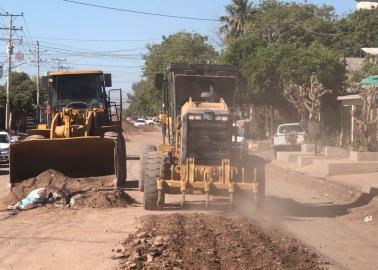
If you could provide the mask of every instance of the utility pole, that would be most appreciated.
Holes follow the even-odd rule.
[[[41,122],[41,118],[40,103],[40,91],[41,93],[40,86],[40,63],[42,62],[46,62],[46,60],[41,60],[40,53],[40,46],[39,41],[36,41],[36,48],[37,60],[34,60],[30,62],[35,62],[37,65],[37,82],[36,80],[37,93],[36,100],[38,112],[38,117],[39,123]]]
[[[8,44],[8,75],[7,79],[6,98],[6,110],[5,129],[8,131],[10,128],[10,91],[11,75],[12,65],[13,43],[13,31],[15,31],[22,30],[22,26],[21,28],[17,28],[13,26],[13,19],[14,17],[23,16],[23,14],[12,14],[6,13],[4,14],[0,14],[0,16],[7,17],[9,18],[9,27],[7,28],[0,28],[0,30],[7,30],[9,31]]]
[[[39,116],[40,104],[40,54],[39,41],[36,41],[37,49],[37,80],[36,84],[37,88],[37,96],[36,101],[38,110],[38,114]]]

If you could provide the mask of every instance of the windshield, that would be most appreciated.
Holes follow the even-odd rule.
[[[219,102],[220,98],[223,98],[226,103],[229,107],[233,107],[234,96],[236,88],[236,78],[232,77],[219,77],[203,76],[177,75],[175,78],[175,91],[176,105],[179,109],[191,97],[193,101],[205,101],[201,96],[202,93],[207,93],[212,92],[215,102]]]
[[[295,132],[293,133],[298,133],[303,132],[303,128],[301,126],[297,125],[287,125],[289,126],[284,126],[280,127],[279,132],[279,133],[284,134],[291,133]]]
[[[69,104],[73,102],[77,102],[84,103],[88,106],[92,106],[97,107],[101,104],[103,104],[103,101],[101,97],[102,89],[102,82],[101,77],[97,74],[80,74],[78,75],[71,75],[57,76],[54,81],[53,86],[53,93],[52,102],[54,106],[60,107],[64,107]]]
[[[5,134],[0,134],[0,143],[9,143],[10,141],[9,142],[9,137]]]

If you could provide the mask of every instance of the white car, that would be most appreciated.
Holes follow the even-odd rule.
[[[288,124],[283,124],[278,126],[276,134],[274,135],[273,142],[273,150],[276,155],[277,150],[278,151],[295,151],[295,150],[299,151],[304,141],[305,132],[299,123],[286,123]]]
[[[139,127],[139,126],[143,126],[147,125],[147,121],[144,119],[141,118],[134,121],[134,126]]]
[[[1,162],[8,162],[9,160],[9,147],[11,143],[13,143],[12,137],[11,136],[8,132],[4,131],[1,131],[0,134],[0,144],[1,158]]]
[[[151,119],[146,119],[145,122],[146,120],[146,125],[153,126],[155,125],[155,121]]]

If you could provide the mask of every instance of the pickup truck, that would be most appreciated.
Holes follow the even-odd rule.
[[[277,152],[278,151],[299,151],[304,141],[305,132],[299,123],[286,123],[288,124],[283,124],[278,126],[276,133],[273,138],[273,150],[275,157]]]

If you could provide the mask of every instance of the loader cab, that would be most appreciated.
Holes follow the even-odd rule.
[[[81,109],[96,108],[106,108],[105,75],[100,71],[66,71],[64,72],[53,72],[47,75],[47,85],[49,97],[49,105],[51,110],[55,112],[61,111],[65,108]]]

